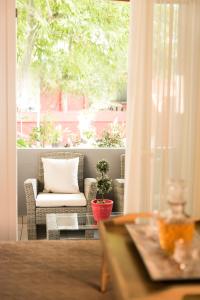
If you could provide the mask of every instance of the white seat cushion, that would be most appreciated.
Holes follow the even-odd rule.
[[[53,207],[72,206],[86,206],[86,199],[83,193],[73,194],[66,194],[48,193],[39,193],[36,199],[36,207]]]

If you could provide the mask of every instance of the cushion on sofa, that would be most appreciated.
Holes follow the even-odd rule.
[[[72,206],[86,206],[86,199],[83,193],[72,194],[44,193],[39,193],[36,199],[36,207],[53,207]]]
[[[79,193],[78,178],[78,173],[79,157],[71,159],[62,159],[42,158],[42,159],[44,171],[44,191],[46,192],[61,193],[75,193],[75,194]]]

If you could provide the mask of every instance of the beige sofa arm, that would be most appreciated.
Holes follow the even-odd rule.
[[[96,198],[97,190],[97,182],[95,178],[85,178],[84,183],[84,192],[87,202],[87,210],[88,212],[91,211],[91,200],[95,199]]]
[[[125,179],[117,179],[113,180],[113,186],[114,202],[114,210],[118,212],[123,212],[124,210],[124,191]]]

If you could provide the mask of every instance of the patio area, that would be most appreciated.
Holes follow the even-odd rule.
[[[27,239],[27,207],[24,186],[24,182],[29,178],[38,178],[38,175],[41,155],[45,155],[45,153],[63,153],[63,151],[67,153],[81,153],[84,157],[84,165],[83,174],[84,178],[97,178],[96,165],[99,160],[104,159],[109,162],[110,168],[109,175],[111,178],[113,180],[121,177],[121,155],[125,153],[125,149],[86,149],[70,148],[66,149],[60,148],[58,149],[18,149],[18,204],[19,228],[20,232],[18,238],[22,240]],[[46,232],[44,226],[40,225],[41,233],[39,238],[46,239]],[[114,196],[112,191],[108,197],[112,200]],[[117,209],[114,202],[113,210]],[[48,214],[54,212],[49,210]]]

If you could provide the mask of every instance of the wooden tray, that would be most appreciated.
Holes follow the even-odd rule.
[[[195,267],[190,270],[186,272],[181,270],[178,263],[175,262],[173,258],[164,253],[160,247],[159,243],[158,238],[148,235],[149,230],[148,225],[126,224],[126,227],[145,265],[152,280],[157,281],[193,281],[200,280],[200,259],[194,262]],[[198,245],[200,250],[200,240],[198,237]]]

